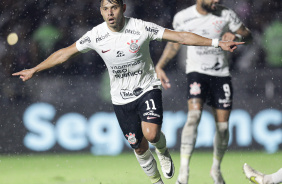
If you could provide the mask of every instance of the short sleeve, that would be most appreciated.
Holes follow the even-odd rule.
[[[91,42],[94,40],[91,40],[91,31],[89,31],[84,35],[80,38],[80,39],[76,41],[76,46],[78,50],[79,51],[83,53],[85,53],[92,49],[91,46]]]
[[[150,40],[154,40],[161,41],[163,36],[163,34],[165,30],[166,29],[156,24],[149,22],[142,21],[144,22],[145,30],[147,33]]]
[[[182,25],[180,22],[181,19],[182,21],[180,14],[178,13],[174,16],[172,25],[174,30],[177,31],[185,31],[183,30],[181,25]]]
[[[238,16],[237,15],[233,10],[229,9],[228,13],[229,15],[228,14],[229,22],[229,29],[233,32],[235,32],[241,27],[242,23]]]

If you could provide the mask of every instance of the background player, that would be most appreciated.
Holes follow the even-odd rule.
[[[166,178],[171,178],[174,174],[174,166],[166,145],[165,137],[161,130],[163,114],[161,90],[160,91],[161,84],[156,75],[149,51],[149,44],[151,40],[162,40],[171,41],[188,45],[196,45],[220,47],[228,51],[233,52],[242,42],[219,42],[217,39],[213,40],[199,36],[195,34],[186,32],[177,32],[166,29],[152,23],[132,18],[125,17],[124,14],[126,7],[122,0],[101,0],[101,5],[100,9],[104,22],[95,27],[75,43],[68,47],[57,51],[49,56],[46,60],[33,68],[21,71],[13,74],[15,76],[19,76],[24,81],[28,80],[37,72],[53,67],[66,61],[77,54],[91,50],[95,50],[103,59],[109,71],[111,90],[111,96],[117,118],[124,135],[134,150],[136,157],[144,171],[150,179],[152,183],[163,183],[157,167],[156,161],[149,149],[148,141],[156,147],[156,152],[158,156],[163,173]]]
[[[181,139],[181,160],[179,174],[177,183],[187,183],[189,175],[189,162],[195,145],[197,134],[197,129],[201,116],[204,102],[212,107],[216,124],[216,132],[214,142],[213,164],[210,172],[215,184],[223,184],[225,183],[220,170],[220,165],[228,144],[229,137],[228,124],[229,117],[232,106],[232,98],[233,94],[228,61],[225,53],[221,48],[203,47],[198,47],[188,46],[187,51],[186,67],[187,79],[188,101],[188,112],[187,121],[183,127]],[[251,41],[251,33],[242,23],[233,11],[223,6],[218,4],[219,0],[197,0],[196,4],[181,11],[176,14],[173,21],[173,26],[176,31],[190,31],[199,35],[211,38],[220,38],[224,41],[232,40],[243,41]],[[166,65],[177,53],[181,45],[178,43],[172,43],[168,42],[164,51],[156,67],[156,71],[163,86],[166,89],[171,87],[168,79],[163,69]]]

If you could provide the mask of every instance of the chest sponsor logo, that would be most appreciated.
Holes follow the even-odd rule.
[[[110,35],[111,34],[107,33],[104,35],[100,36],[96,38],[96,43],[97,43],[109,37]]]
[[[131,90],[125,89],[121,89],[120,94],[123,99],[129,99],[135,97],[136,97]]]
[[[206,71],[211,70],[217,71],[221,69],[220,63],[218,61],[212,66],[205,64],[204,64],[201,66],[202,70]]]
[[[122,51],[117,51],[117,56],[115,57],[121,57],[125,56],[124,52]]]
[[[82,44],[87,43],[85,42],[91,43],[91,41],[90,37],[86,36],[88,37],[82,38],[82,40],[78,43]]]
[[[113,73],[116,78],[122,78],[134,76],[138,75],[142,75],[143,74],[143,70],[141,68],[139,69],[133,70],[135,71],[130,71],[130,69],[137,67],[141,64],[141,61],[137,61],[135,62],[130,63],[123,65],[115,66],[111,66],[112,73]]]
[[[154,33],[156,36],[159,30],[157,28],[151,27],[146,27],[148,26],[145,27],[146,31]]]
[[[131,42],[127,42],[127,43],[130,47],[130,50],[128,50],[132,53],[137,53],[139,51],[140,47],[138,44],[138,40],[131,40]]]
[[[125,34],[131,34],[136,35],[140,35],[140,32],[135,30],[127,29],[125,30]]]
[[[201,84],[195,82],[192,84],[190,84],[190,94],[192,95],[196,95],[201,94],[201,87],[200,89]]]
[[[219,47],[220,48],[215,48],[211,47],[201,46],[202,47],[198,47],[194,48],[196,49],[196,54],[200,56],[207,55],[221,55],[223,52],[221,48]]]

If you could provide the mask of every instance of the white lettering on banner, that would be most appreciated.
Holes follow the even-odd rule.
[[[23,141],[25,146],[31,150],[38,151],[46,151],[50,149],[54,146],[56,142],[55,129],[54,125],[50,122],[54,117],[56,112],[55,108],[51,105],[46,103],[38,103],[32,105],[28,107],[24,113],[23,118],[23,122],[28,131],[29,131],[26,136],[25,136]]]
[[[130,148],[129,144],[124,137],[118,124],[116,117],[114,113],[99,112],[94,114],[87,120],[83,115],[76,113],[67,113],[58,118],[57,123],[53,124],[56,111],[52,105],[45,103],[35,103],[28,107],[25,112],[23,118],[24,124],[28,131],[24,139],[24,145],[29,149],[35,151],[47,151],[53,148],[57,142],[64,149],[72,151],[78,151],[90,147],[91,152],[95,155],[119,155],[123,150],[125,145]],[[229,144],[235,143],[240,147],[247,147],[251,146],[253,140],[262,145],[268,153],[272,153],[276,152],[282,142],[282,129],[277,128],[269,129],[270,124],[278,127],[282,125],[282,112],[274,109],[267,109],[260,112],[252,120],[250,115],[246,110],[236,109],[231,112],[229,130],[230,128],[230,137]],[[162,129],[166,136],[167,144],[168,148],[175,148],[180,142],[181,134],[177,132],[184,126],[188,114],[181,110],[176,112],[164,111],[164,120]],[[207,111],[203,111],[200,124],[198,128],[198,135],[196,144],[196,148],[203,147],[212,148],[215,129],[215,123],[212,114]],[[236,135],[233,135],[233,130],[235,130]]]
[[[124,146],[123,139],[126,140],[125,139],[120,128],[116,117],[114,113],[98,112],[91,116],[89,119],[88,135],[89,139],[92,144],[91,151],[94,155],[116,155],[121,153],[123,149]]]
[[[276,152],[278,150],[279,146],[282,142],[282,129],[278,129],[271,131],[269,131],[268,126],[273,125],[274,125],[278,126],[282,124],[282,112],[278,110],[274,109],[266,109],[268,110],[263,110],[258,113],[255,117],[253,121],[253,127],[254,137],[256,141],[260,144],[264,146],[267,152],[272,153]]]
[[[236,141],[237,145],[243,147],[247,147],[251,145],[252,143],[252,135],[251,118],[250,114],[246,111],[245,110],[235,109],[237,110],[232,110],[229,121],[229,127],[230,133],[229,146],[233,141],[233,137],[236,137]],[[233,136],[233,129],[237,130],[236,131],[236,134],[237,135]]]
[[[83,116],[81,114],[75,113],[69,113],[60,117],[57,122],[56,127],[56,133],[59,145],[68,150],[80,150],[86,148],[88,145],[88,141],[86,133],[87,127],[87,119]]]

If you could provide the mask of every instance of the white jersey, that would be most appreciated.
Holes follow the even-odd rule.
[[[146,92],[155,88],[160,88],[161,83],[157,78],[149,50],[149,44],[151,40],[161,40],[165,29],[153,23],[147,22],[137,19],[125,17],[125,26],[120,32],[112,32],[107,26],[106,21],[95,27],[76,42],[77,49],[81,52],[86,52],[92,49],[96,51],[103,59],[108,69],[110,80],[112,104],[121,105],[129,103],[135,100]]]
[[[220,7],[219,15],[215,15],[210,13],[206,15],[199,14],[196,8],[196,4],[177,13],[174,17],[173,24],[173,28],[177,31],[187,31],[212,39],[216,38],[220,39],[225,32],[229,30],[233,32],[237,31],[240,27],[242,23],[235,13],[231,10],[224,7]],[[197,72],[209,75],[216,76],[229,76],[229,64],[226,55],[226,51],[224,51],[220,48],[217,48],[205,46],[187,46],[186,73]]]

